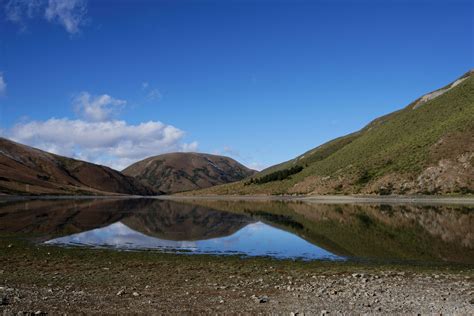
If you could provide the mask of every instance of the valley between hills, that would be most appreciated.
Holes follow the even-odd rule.
[[[19,313],[147,313],[277,313],[296,314],[381,313],[387,314],[430,313],[472,314],[474,303],[472,295],[472,210],[474,186],[474,75],[472,70],[446,86],[421,97],[402,109],[374,120],[361,130],[328,142],[291,160],[258,172],[244,166],[231,158],[200,153],[172,153],[147,158],[119,171],[107,167],[56,155],[0,137],[0,258],[4,265],[0,269],[0,309],[8,315]],[[264,223],[345,259],[340,260],[278,260],[270,256],[254,257],[235,255],[189,255],[159,251],[119,251],[115,248],[48,245],[52,238],[92,234],[118,226],[134,231],[143,238],[177,243],[231,237],[256,222]],[[283,248],[286,243],[267,237]],[[134,241],[124,238],[127,246]]]
[[[258,1],[186,1],[0,0],[0,316],[91,315],[474,315],[474,4],[472,0]]]
[[[248,168],[231,158],[201,153],[173,153],[154,156],[135,163],[120,172],[107,167],[53,154],[0,137],[0,194],[7,195],[165,195],[173,194],[188,195],[358,195],[446,195],[469,196],[474,193],[474,74],[471,70],[446,86],[424,95],[400,110],[375,119],[362,129],[351,134],[337,138],[308,151],[293,159],[258,172]]]

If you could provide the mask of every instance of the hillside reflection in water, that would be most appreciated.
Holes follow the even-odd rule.
[[[68,246],[75,245],[121,249],[172,251],[192,253],[237,254],[252,256],[271,256],[276,258],[386,260],[432,262],[449,262],[474,264],[474,210],[472,206],[452,205],[383,204],[312,204],[300,202],[251,201],[213,201],[177,202],[152,199],[78,199],[74,200],[37,200],[0,202],[0,231],[34,236],[35,241]]]

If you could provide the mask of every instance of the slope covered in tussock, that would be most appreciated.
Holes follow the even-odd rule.
[[[398,194],[461,194],[474,193],[474,71],[469,71],[459,79],[433,93],[421,97],[402,109],[374,120],[361,130],[349,135],[333,140],[307,152],[292,160],[267,169],[256,175],[255,179],[273,174],[276,180],[260,183],[248,181],[212,188],[198,194]],[[302,171],[282,179],[281,173],[297,165],[303,167]]]

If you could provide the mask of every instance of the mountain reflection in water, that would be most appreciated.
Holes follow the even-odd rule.
[[[177,202],[152,199],[79,199],[75,200],[54,200],[0,201],[0,231],[30,236],[40,242],[96,246],[106,246],[121,249],[153,249],[225,254],[268,255],[280,258],[330,259],[345,258],[431,262],[439,261],[474,264],[474,210],[472,206],[453,205],[381,204],[314,204],[299,202],[255,201],[213,201]]]
[[[141,250],[150,250],[155,249],[167,251],[207,254],[237,254],[251,256],[269,256],[277,258],[326,259],[341,259],[329,252],[310,243],[295,235],[260,222],[251,223],[229,236],[194,241],[162,239],[149,236],[133,230],[121,222],[118,222],[105,227],[47,241],[46,244],[73,245],[81,245],[86,246]]]

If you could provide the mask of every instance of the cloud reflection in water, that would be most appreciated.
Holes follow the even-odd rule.
[[[228,236],[204,240],[186,241],[167,240],[151,237],[131,229],[122,223],[118,222],[108,226],[76,234],[47,241],[46,244],[69,245],[77,245],[95,247],[108,247],[126,250],[155,250],[183,252],[183,251],[200,254],[240,254],[250,256],[268,256],[278,258],[298,258],[310,260],[315,259],[326,259],[337,260],[342,258],[312,244],[292,233],[273,227],[262,222],[251,223],[233,234]]]

